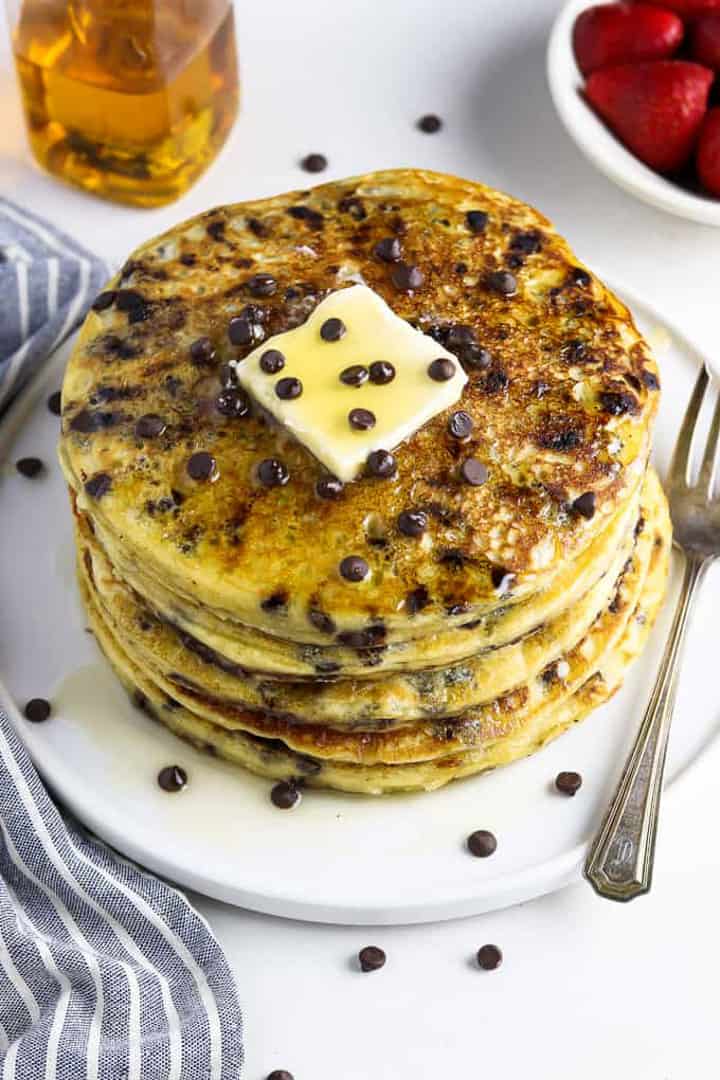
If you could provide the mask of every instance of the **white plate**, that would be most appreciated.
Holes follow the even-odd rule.
[[[720,226],[720,200],[709,195],[695,194],[664,178],[645,165],[622,145],[586,103],[581,93],[585,81],[575,62],[572,47],[572,30],[575,19],[581,11],[593,5],[586,0],[569,0],[557,16],[550,35],[547,52],[547,74],[551,96],[556,109],[567,131],[588,159],[611,180],[643,201],[675,215],[708,225]]]
[[[650,685],[667,622],[667,610],[646,653],[614,700],[539,754],[509,767],[426,795],[366,798],[311,791],[293,812],[275,810],[268,798],[270,784],[193,750],[132,707],[87,632],[75,589],[69,508],[54,453],[58,422],[45,408],[46,395],[59,385],[63,354],[3,428],[0,455],[5,464],[0,485],[0,587],[2,622],[1,664],[9,709],[47,782],[80,819],[124,853],[185,886],[251,909],[312,920],[364,924],[427,921],[477,913],[525,900],[577,880],[588,836],[601,815],[639,720]],[[690,644],[670,751],[668,777],[671,785],[710,744],[715,734],[716,693],[708,673],[717,666],[716,643],[720,635],[720,579],[711,577],[705,589]],[[638,301],[633,307],[650,339],[662,345],[663,403],[657,434],[657,458],[663,468],[700,361],[680,334],[660,329],[660,319]],[[473,858],[463,849],[466,836],[476,828],[491,828],[499,840],[497,853],[486,861]],[[160,767],[172,763],[184,765],[191,779],[186,792],[165,795],[154,782]],[[30,726],[13,706],[37,695],[51,699],[54,716],[44,725]],[[553,792],[552,781],[560,769],[577,769],[585,776],[581,792],[572,800]],[[11,463],[22,455],[38,455],[51,464],[49,474],[32,481],[18,476]]]

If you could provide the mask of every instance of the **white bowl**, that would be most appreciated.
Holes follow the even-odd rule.
[[[575,19],[581,11],[593,5],[586,0],[568,0],[556,18],[550,35],[547,52],[547,74],[552,100],[565,128],[588,159],[602,172],[620,186],[645,202],[678,216],[697,222],[720,227],[720,199],[693,193],[653,172],[620,143],[588,105],[581,93],[585,81],[575,62],[572,47],[572,30]]]

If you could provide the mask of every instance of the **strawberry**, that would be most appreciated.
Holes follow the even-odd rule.
[[[665,59],[671,56],[683,39],[683,23],[673,12],[647,3],[616,3],[591,7],[582,12],[575,21],[573,29],[573,50],[580,69],[585,76],[599,68],[626,62]]]
[[[709,192],[720,197],[720,108],[714,108],[707,113],[700,130],[697,149],[697,173],[702,184]]]
[[[672,172],[682,167],[691,155],[701,123],[706,112],[709,89],[714,77],[713,72],[695,63],[671,60],[610,67],[592,73],[588,79],[585,92],[588,101],[616,135],[645,164],[660,172]]]
[[[720,0],[657,0],[661,6],[672,10],[677,13],[682,17],[692,17],[714,11],[720,11]]]
[[[693,24],[691,28],[691,52],[693,59],[716,71],[720,70],[720,11],[716,14],[707,14],[699,17]]]

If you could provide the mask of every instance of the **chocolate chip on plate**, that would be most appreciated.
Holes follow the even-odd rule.
[[[215,359],[216,354],[211,339],[205,335],[192,342],[189,349],[190,360],[194,365],[199,367],[212,365]],[[241,320],[231,320],[228,332],[231,342],[238,345],[242,342],[235,342],[232,335],[231,330],[233,323],[243,321]]]
[[[339,571],[342,577],[349,582],[356,583],[365,579],[369,573],[369,567],[366,561],[358,556],[352,555],[344,558],[341,562],[339,567]]]
[[[384,479],[393,478],[397,472],[397,463],[393,454],[386,450],[382,449],[377,449],[368,455],[366,463],[369,474]]]
[[[281,781],[274,785],[270,793],[271,800],[276,807],[285,810],[295,807],[300,801],[301,795],[295,782],[291,781]]]
[[[285,364],[285,356],[279,349],[268,349],[261,355],[259,363],[261,370],[267,374],[276,374],[284,368]]]
[[[424,534],[428,526],[428,516],[423,510],[407,510],[400,513],[397,520],[399,530],[403,535],[414,538],[419,538]]]
[[[582,784],[582,777],[578,772],[570,771],[561,771],[557,776],[555,780],[555,786],[558,791],[569,796],[574,796],[580,788]]]
[[[323,322],[320,329],[320,335],[323,340],[327,342],[337,342],[346,334],[346,327],[342,320],[333,316]]]
[[[361,408],[357,408],[350,411],[348,415],[348,420],[351,427],[356,430],[361,431],[366,431],[372,429],[376,423],[376,418],[373,412],[369,410]]]
[[[467,841],[467,847],[471,854],[480,858],[485,858],[490,856],[496,851],[497,845],[497,840],[494,834],[487,830],[477,830],[468,836]]]
[[[328,162],[327,158],[322,153],[310,153],[301,160],[301,167],[306,171],[310,173],[318,173],[323,171],[327,168]]]
[[[250,403],[248,398],[244,391],[239,388],[230,386],[223,390],[218,396],[215,403],[216,410],[223,416],[234,418],[241,418],[249,414],[250,410]]]
[[[424,274],[419,268],[401,261],[395,267],[392,273],[391,278],[392,282],[397,289],[402,292],[410,292],[421,287],[424,281]]]
[[[61,416],[61,391],[58,390],[52,393],[47,400],[47,406],[50,412],[57,416]]]
[[[162,417],[156,414],[145,414],[138,419],[134,427],[135,435],[140,439],[151,439],[156,438],[163,434],[167,427],[166,422]]]
[[[274,458],[270,458],[262,460],[258,467],[258,477],[260,481],[264,486],[269,487],[284,486],[289,481],[289,473],[287,467],[281,460]]]
[[[228,337],[232,345],[241,346],[245,346],[251,344],[254,340],[255,336],[252,322],[247,318],[240,316],[236,316],[231,319],[228,325]]]
[[[471,210],[466,213],[466,223],[469,231],[475,234],[479,234],[484,232],[488,221],[488,216],[487,212],[479,210]]]
[[[19,459],[16,463],[16,470],[23,476],[27,478],[34,478],[44,470],[44,465],[41,459],[34,457],[27,457]]]
[[[284,377],[279,380],[275,386],[275,392],[278,398],[282,400],[293,400],[301,396],[303,389],[302,383],[297,377]]]
[[[490,944],[485,944],[477,951],[477,962],[480,968],[487,971],[495,970],[499,967],[503,959],[501,950],[496,945]]]
[[[214,479],[217,473],[217,465],[215,459],[210,453],[203,451],[198,451],[189,458],[186,466],[187,472],[191,479],[200,482]]]
[[[28,701],[23,710],[25,718],[32,723],[41,723],[47,720],[51,714],[51,705],[47,700],[40,698],[35,698]]]
[[[455,373],[456,369],[455,363],[448,358],[437,358],[431,362],[428,368],[428,375],[435,381],[442,382],[450,380]]]
[[[358,959],[361,970],[366,973],[379,970],[386,964],[386,955],[383,949],[376,946],[366,946],[359,951],[358,955]]]
[[[440,117],[434,114],[424,114],[417,122],[418,129],[424,133],[432,134],[437,132],[442,128],[443,123]]]
[[[110,475],[104,472],[99,472],[87,480],[84,485],[85,492],[91,497],[98,500],[108,493],[112,486],[112,479]]]
[[[517,280],[513,274],[505,270],[496,270],[490,272],[485,279],[486,287],[494,292],[506,297],[513,296],[517,291]]]
[[[596,497],[594,492],[586,492],[574,500],[572,504],[573,510],[588,520],[592,519],[595,513],[596,505]]]
[[[169,793],[175,793],[180,791],[187,785],[188,779],[187,773],[181,766],[175,765],[163,767],[158,774],[157,781],[162,790]]]
[[[384,262],[392,263],[397,262],[401,259],[402,253],[402,248],[400,240],[394,236],[382,238],[376,245],[373,250],[375,255]]]
[[[376,361],[370,364],[369,371],[369,377],[371,382],[376,385],[385,385],[391,382],[395,378],[396,370],[393,364],[383,361]]]
[[[454,438],[461,440],[468,438],[472,433],[474,427],[474,423],[471,416],[463,410],[459,410],[451,414],[448,423],[448,432]]]
[[[246,283],[251,295],[257,298],[265,297],[273,295],[277,289],[277,283],[274,277],[268,273],[258,273],[250,278]]]
[[[463,481],[472,486],[482,486],[487,480],[489,475],[487,466],[482,462],[476,458],[471,457],[463,461],[460,467],[460,474]]]
[[[347,366],[340,374],[339,377],[340,381],[349,386],[356,387],[360,387],[368,380],[369,374],[368,370],[365,366],[358,364]]]
[[[326,499],[337,499],[344,490],[344,484],[337,478],[333,476],[324,477],[317,481],[315,490],[317,495],[321,498]]]

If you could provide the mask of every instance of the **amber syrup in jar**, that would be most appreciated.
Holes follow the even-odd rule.
[[[15,21],[13,43],[30,142],[35,157],[49,172],[100,196],[138,206],[157,206],[174,200],[188,188],[217,154],[231,128],[238,106],[238,81],[232,5],[224,0],[23,0]]]

